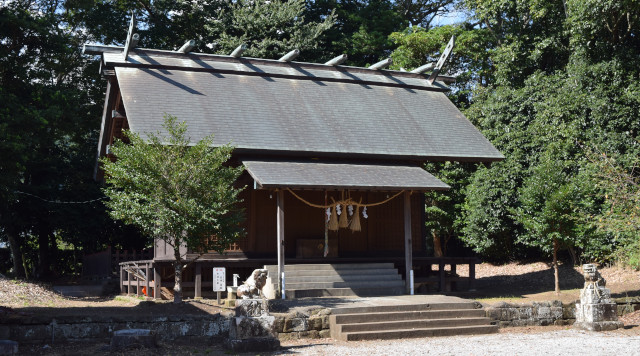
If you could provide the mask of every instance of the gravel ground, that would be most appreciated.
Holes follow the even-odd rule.
[[[571,330],[558,330],[558,331],[534,333],[504,333],[488,335],[447,337],[400,340],[356,342],[337,342],[313,344],[287,345],[287,349],[278,354],[285,355],[371,355],[470,355],[478,356],[485,355],[546,355],[640,355],[640,335],[629,335],[616,332],[608,332],[600,333]]]

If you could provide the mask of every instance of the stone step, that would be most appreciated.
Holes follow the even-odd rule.
[[[406,284],[401,280],[363,280],[355,281],[333,282],[303,282],[291,283],[287,280],[284,288],[293,290],[302,289],[316,289],[339,288],[350,288],[354,289],[361,288],[385,288],[402,287]]]
[[[340,333],[338,337],[340,340],[347,341],[374,340],[381,339],[399,339],[410,338],[429,337],[444,336],[467,335],[498,333],[498,325],[474,325],[472,326],[444,327],[412,329],[403,329],[393,330],[353,332],[345,333]]]
[[[409,312],[404,311],[396,312],[370,313],[346,314],[330,315],[331,325],[342,324],[366,323],[409,320],[436,319],[465,318],[470,318],[485,317],[485,311],[481,309],[462,309],[460,310],[428,310]]]
[[[285,272],[293,271],[298,270],[337,270],[335,271],[344,270],[359,269],[363,270],[370,269],[388,269],[386,268],[394,269],[394,263],[355,263],[353,264],[299,264],[285,265]],[[265,265],[264,268],[269,270],[273,270],[277,271],[278,265]]]
[[[321,283],[354,282],[379,281],[402,281],[402,277],[396,273],[397,274],[384,274],[375,276],[373,275],[345,275],[341,276],[337,275],[317,276],[291,276],[287,274],[285,277],[287,284],[302,283]]]
[[[286,289],[286,298],[305,298],[328,297],[357,296],[386,296],[401,295],[405,293],[405,289],[404,285],[401,287],[393,287],[369,288],[331,288],[309,289],[303,289],[299,290],[291,289]]]
[[[393,268],[387,268],[383,269],[359,269],[325,270],[295,270],[291,271],[287,270],[285,272],[287,278],[296,277],[303,277],[326,276],[339,276],[362,275],[374,276],[387,275],[398,275],[397,269]],[[270,275],[274,275],[277,274],[277,269],[269,270]]]
[[[351,332],[374,331],[400,330],[413,329],[423,329],[434,328],[453,327],[479,325],[491,325],[491,319],[484,317],[478,317],[476,318],[460,318],[438,319],[431,319],[409,320],[395,321],[372,323],[340,324],[336,325],[340,333]]]
[[[439,302],[441,303],[426,304],[428,303],[418,304],[402,304],[377,306],[361,307],[354,307],[336,308],[331,310],[332,315],[365,313],[368,314],[374,313],[395,312],[429,311],[440,310],[456,310],[481,309],[481,305],[476,302]]]

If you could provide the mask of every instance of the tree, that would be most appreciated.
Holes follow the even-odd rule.
[[[0,219],[1,239],[8,240],[14,265],[13,273],[21,278],[26,275],[47,278],[53,276],[58,269],[53,267],[60,244],[72,245],[80,250],[86,242],[102,232],[104,212],[99,204],[58,204],[54,201],[87,201],[103,196],[91,178],[95,157],[92,153],[97,142],[96,124],[87,117],[99,117],[101,109],[92,103],[105,94],[96,86],[97,66],[84,60],[81,55],[82,32],[67,21],[68,13],[56,2],[19,0],[8,2],[0,7],[0,108]],[[68,215],[92,215],[94,219],[81,219],[71,226]]]
[[[426,228],[431,238],[427,240],[432,240],[434,256],[441,257],[447,255],[447,246],[450,240],[460,235],[460,217],[464,200],[464,188],[468,183],[469,173],[474,165],[451,162],[446,162],[442,163],[427,163],[425,169],[436,176],[452,188],[446,192],[438,191],[434,191],[425,193]]]
[[[573,247],[582,245],[581,236],[579,232],[579,206],[583,192],[582,185],[576,180],[581,176],[570,174],[571,164],[551,155],[547,154],[541,158],[541,162],[534,166],[519,191],[519,206],[512,210],[515,220],[524,226],[524,232],[518,236],[518,242],[539,248],[546,253],[552,252],[553,260],[555,293],[560,294],[558,262],[558,252],[562,247],[573,251]]]
[[[309,58],[318,61],[326,61],[340,54],[348,55],[347,65],[366,66],[374,63],[389,55],[393,49],[393,43],[388,37],[392,32],[401,30],[409,24],[394,6],[393,2],[389,0],[316,0],[307,2],[307,17],[319,21],[334,13],[335,25],[324,33],[318,49]]]
[[[187,266],[186,256],[181,254],[182,247],[201,255],[212,249],[222,254],[226,248],[244,233],[240,225],[244,213],[237,207],[238,195],[243,189],[232,186],[243,171],[243,167],[236,168],[227,166],[233,147],[226,145],[212,148],[212,135],[192,146],[187,135],[186,122],[178,123],[176,117],[166,116],[164,124],[165,133],[147,133],[146,141],[135,133],[127,132],[126,137],[130,140],[130,144],[119,141],[113,146],[114,162],[107,158],[101,160],[108,186],[102,190],[110,198],[106,203],[112,217],[138,227],[151,239],[161,239],[174,248],[175,259],[173,263],[175,273],[174,302],[179,303],[182,299],[182,272]]]
[[[187,40],[196,40],[195,52],[229,54],[242,43],[248,46],[243,56],[276,59],[296,48],[302,51],[301,56],[308,56],[320,45],[322,36],[335,23],[335,16],[330,12],[316,21],[310,21],[305,18],[305,0],[284,1],[280,0],[267,0],[209,1],[205,0],[183,1],[141,1],[119,0],[110,1],[91,0],[77,1],[66,4],[75,10],[74,20],[85,28],[92,40],[108,44],[124,44],[130,11],[134,11],[138,24],[137,32],[140,36],[139,47],[173,50],[177,49]]]
[[[604,192],[604,197],[606,201],[605,208],[595,214],[585,215],[585,223],[590,223],[594,225],[600,230],[614,235],[617,245],[619,246],[617,256],[619,260],[636,269],[640,270],[640,237],[637,233],[640,229],[640,179],[637,168],[638,157],[620,157],[616,159],[603,152],[588,151],[587,154],[593,166],[593,176],[599,186]]]

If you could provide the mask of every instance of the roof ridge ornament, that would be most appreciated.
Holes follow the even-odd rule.
[[[290,62],[292,61],[299,56],[300,52],[298,49],[294,49],[283,56],[277,61],[284,62]]]
[[[455,44],[455,35],[452,35],[452,36],[441,56],[436,65],[428,80],[431,85],[437,79],[438,75],[444,64],[447,60]]]
[[[393,62],[392,58],[387,58],[372,65],[367,68],[367,69],[374,70],[380,70],[385,68],[392,64]]]
[[[126,41],[123,52],[123,58],[126,62],[130,50],[136,47],[139,41],[139,35],[133,32],[136,28],[136,20],[134,11],[132,9],[131,14],[131,18],[128,32]]]
[[[335,66],[339,65],[343,63],[347,60],[347,56],[346,54],[342,54],[332,59],[325,63],[325,65],[334,66]]]
[[[421,74],[428,71],[433,69],[435,66],[435,64],[431,62],[426,64],[425,64],[410,71],[410,73],[419,74]]]
[[[196,41],[192,39],[185,42],[183,46],[178,49],[177,52],[183,53],[185,54],[190,52],[194,49],[196,45]]]
[[[238,58],[242,56],[243,52],[247,49],[247,45],[243,43],[244,44],[239,45],[230,55],[231,57]]]

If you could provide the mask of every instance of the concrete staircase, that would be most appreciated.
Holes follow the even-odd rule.
[[[331,336],[336,339],[346,341],[411,338],[495,333],[498,332],[498,325],[491,325],[490,319],[485,316],[485,312],[478,303],[471,302],[455,303],[420,304],[410,305],[390,305],[333,309],[330,319]]]
[[[311,264],[285,265],[286,298],[324,297],[333,296],[365,296],[400,295],[404,293],[405,284],[401,276],[391,263],[365,263],[361,264]],[[277,279],[277,266],[269,265],[264,267],[269,271],[270,280],[274,283]],[[273,285],[274,289],[277,290],[277,286]]]

